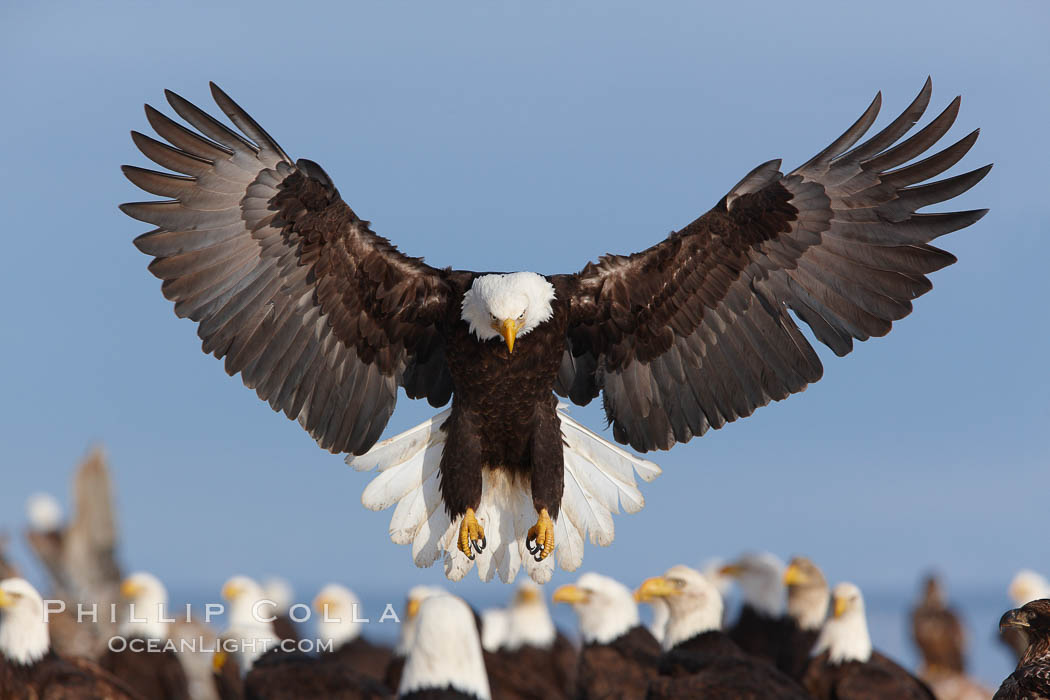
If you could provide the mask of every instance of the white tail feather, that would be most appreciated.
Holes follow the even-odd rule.
[[[555,553],[542,562],[536,562],[525,548],[525,537],[536,519],[530,485],[502,470],[483,470],[482,496],[476,515],[485,532],[488,547],[472,561],[457,549],[460,519],[452,522],[441,500],[439,466],[446,437],[441,427],[451,411],[445,410],[429,420],[380,443],[364,455],[347,458],[347,463],[359,471],[380,471],[362,493],[362,503],[371,510],[382,510],[396,505],[390,524],[390,539],[397,544],[412,544],[412,559],[418,567],[430,567],[443,554],[446,577],[458,581],[476,564],[480,579],[488,581],[496,574],[505,582],[513,581],[523,563],[530,578],[542,584],[550,580],[555,564],[567,571],[576,570],[582,563],[585,538],[603,547],[614,540],[613,514],[638,512],[646,503],[635,482],[635,474],[648,483],[662,472],[656,464],[635,456],[595,434],[568,416],[565,403],[557,406],[564,441],[565,484],[559,517],[555,522]]]

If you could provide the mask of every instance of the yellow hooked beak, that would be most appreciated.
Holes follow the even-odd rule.
[[[406,615],[407,619],[414,619],[418,614],[422,602],[418,599],[413,598],[408,600],[406,607]]]
[[[634,593],[634,599],[638,602],[647,602],[657,598],[662,598],[678,594],[680,592],[679,587],[664,577],[660,576],[647,579],[641,585]]]
[[[783,579],[783,583],[788,586],[793,585],[797,585],[806,583],[806,578],[797,565],[790,565],[785,571]]]
[[[515,319],[507,319],[502,322],[499,330],[505,341],[509,353],[512,353],[514,344],[519,327]]]
[[[125,598],[133,598],[141,592],[141,587],[133,581],[129,579],[125,579],[121,584],[120,589],[120,594]]]
[[[212,664],[212,668],[214,672],[220,672],[223,668],[227,659],[227,655],[225,651],[217,650],[213,653]]]
[[[9,607],[14,604],[14,598],[5,592],[4,590],[0,589],[0,608],[5,608]]]
[[[844,598],[834,598],[833,615],[836,619],[837,618],[841,617],[846,611],[848,605],[848,601]]]
[[[584,590],[574,585],[568,584],[560,587],[555,591],[552,597],[553,602],[558,603],[567,603],[571,604],[578,603],[585,603],[589,598],[588,593]]]
[[[722,566],[719,570],[719,574],[723,576],[737,577],[741,573],[742,569],[739,565],[733,564]]]
[[[524,604],[538,601],[542,599],[541,593],[536,589],[532,587],[523,587],[516,590],[514,598],[516,604]]]
[[[224,599],[231,601],[238,597],[242,592],[240,587],[231,583],[227,583],[223,588],[221,594]]]

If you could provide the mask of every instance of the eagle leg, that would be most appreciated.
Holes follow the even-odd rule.
[[[475,559],[474,551],[480,555],[487,545],[487,541],[484,530],[478,521],[473,508],[467,508],[461,521],[458,548],[471,560]]]
[[[540,562],[549,556],[554,551],[554,524],[550,517],[546,508],[542,508],[539,513],[537,523],[528,530],[526,541],[526,546],[530,554],[534,556],[535,561]]]

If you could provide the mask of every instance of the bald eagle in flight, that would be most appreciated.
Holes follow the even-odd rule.
[[[194,319],[206,353],[214,354],[274,409],[298,421],[327,451],[349,454],[355,468],[381,470],[362,497],[373,510],[396,505],[390,528],[393,541],[411,545],[416,565],[429,566],[442,554],[447,576],[457,580],[476,564],[482,578],[512,579],[522,564],[536,581],[549,580],[555,561],[568,571],[580,566],[585,536],[603,546],[613,539],[612,513],[643,507],[635,478],[654,479],[660,469],[586,430],[560,410],[555,394],[584,406],[600,394],[615,440],[642,452],[668,449],[802,390],[823,375],[821,363],[790,311],[839,356],[851,352],[853,341],[884,335],[932,285],[925,275],[956,261],[929,241],[975,223],[986,211],[915,213],[965,192],[983,178],[991,166],[921,185],[958,162],[976,141],[976,131],[938,153],[904,166],[938,142],[957,117],[959,98],[916,134],[901,140],[926,110],[931,91],[929,79],[915,100],[887,127],[857,146],[879,113],[881,94],[846,132],[806,163],[784,175],[777,159],[754,168],[703,216],[639,254],[604,256],[573,274],[491,273],[436,268],[403,254],[356,215],[317,163],[291,159],[257,122],[214,84],[212,96],[240,134],[169,90],[168,103],[196,132],[146,105],[147,120],[167,144],[133,131],[133,141],[148,158],[179,175],[126,166],[123,171],[136,186],[167,200],[123,204],[124,213],[157,227],[135,240],[179,316]],[[449,410],[395,438],[376,444],[394,408],[398,390]]]

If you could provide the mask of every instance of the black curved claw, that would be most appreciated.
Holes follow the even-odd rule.
[[[526,538],[526,547],[530,554],[534,555],[543,550],[537,540],[535,548],[531,543],[534,541],[531,536]]]
[[[487,545],[487,539],[484,535],[480,540],[471,540],[471,546],[478,555],[482,553]]]
[[[475,555],[473,554],[468,552],[466,555],[468,558],[468,560],[473,561],[475,560]],[[470,549],[468,546],[468,550]]]
[[[543,557],[538,554],[533,557],[535,562],[539,562],[538,563],[543,561]]]

